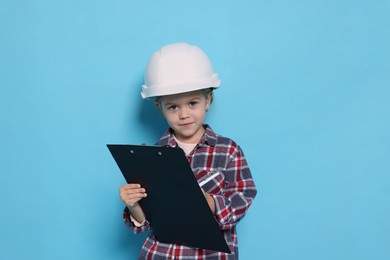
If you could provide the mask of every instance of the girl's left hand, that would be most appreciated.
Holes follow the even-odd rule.
[[[204,191],[205,190],[201,189],[203,193],[213,214],[215,214],[215,202],[213,196],[212,196]]]

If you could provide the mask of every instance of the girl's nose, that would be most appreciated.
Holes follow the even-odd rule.
[[[189,118],[189,116],[186,110],[187,109],[182,109],[180,112],[179,118],[181,119],[179,120],[184,120],[188,118]]]
[[[180,115],[180,120],[184,120],[188,118],[189,118],[189,116],[184,114]]]

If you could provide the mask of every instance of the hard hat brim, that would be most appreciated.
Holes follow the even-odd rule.
[[[216,73],[215,73],[212,78],[204,79],[199,80],[198,82],[194,82],[190,84],[186,83],[185,85],[179,84],[168,86],[165,85],[163,88],[158,85],[150,86],[146,85],[142,85],[142,90],[141,95],[143,99],[147,99],[162,96],[178,94],[199,90],[204,89],[211,88],[215,89],[219,87],[221,81]]]

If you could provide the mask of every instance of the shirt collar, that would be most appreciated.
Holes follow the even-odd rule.
[[[213,131],[209,125],[206,124],[202,126],[205,128],[205,132],[199,142],[199,146],[207,145],[211,146],[215,146],[217,138],[217,134]],[[158,143],[158,145],[165,146],[174,147],[178,146],[173,136],[173,129],[169,128],[160,139]]]

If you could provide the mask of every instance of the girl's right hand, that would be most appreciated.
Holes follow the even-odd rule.
[[[126,206],[130,208],[133,207],[138,204],[138,201],[147,196],[146,191],[145,189],[140,186],[142,185],[136,184],[127,184],[120,187],[119,191],[121,200],[123,201]]]

